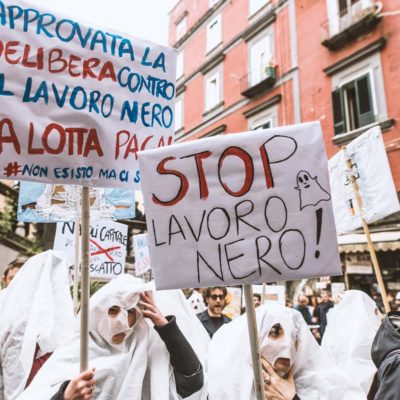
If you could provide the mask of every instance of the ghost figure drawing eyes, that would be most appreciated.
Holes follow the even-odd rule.
[[[329,201],[331,198],[330,194],[325,190],[324,190],[318,182],[317,177],[318,176],[312,177],[308,171],[303,170],[298,173],[296,178],[297,186],[294,188],[299,191],[300,205],[300,210],[308,206],[315,206],[322,201]]]

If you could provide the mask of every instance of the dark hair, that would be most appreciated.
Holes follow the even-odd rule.
[[[28,259],[28,257],[24,256],[18,256],[18,257],[8,264],[8,265],[4,272],[4,278],[7,278],[8,274],[12,269],[16,268],[20,269],[25,263]]]
[[[213,290],[218,289],[222,291],[225,299],[227,295],[227,288],[225,287],[208,287],[203,293],[203,298],[206,305],[207,305],[207,298],[210,297],[212,289]]]
[[[261,294],[257,293],[253,293],[253,297],[256,297],[260,302],[261,300]]]

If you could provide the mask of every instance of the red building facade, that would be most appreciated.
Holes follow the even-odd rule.
[[[347,143],[374,125],[380,124],[397,192],[400,192],[400,80],[397,75],[400,69],[400,5],[395,1],[350,0],[180,0],[170,12],[169,43],[178,50],[177,75],[176,130],[175,141],[191,140],[204,137],[317,120],[321,121],[327,152],[329,158],[337,152],[340,146]],[[399,218],[396,214],[375,228],[382,231],[398,229],[400,224]],[[398,243],[390,247],[390,255],[399,255],[395,250]],[[395,265],[400,268],[400,261]]]

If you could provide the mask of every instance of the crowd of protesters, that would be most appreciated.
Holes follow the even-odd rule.
[[[18,258],[5,269],[0,294],[0,400],[47,400],[133,399],[142,400],[200,399],[217,400],[256,400],[246,314],[232,319],[223,313],[230,297],[226,287],[195,288],[187,299],[180,290],[156,292],[153,282],[145,282],[130,275],[121,275],[100,288],[89,300],[89,369],[79,373],[80,331],[74,311],[70,287],[69,267],[63,253],[49,251],[30,258]],[[360,291],[348,290],[333,299],[326,290],[311,298],[300,292],[294,306],[286,301],[286,306],[270,303],[263,304],[263,295],[255,293],[253,298],[257,321],[262,368],[264,394],[267,400],[318,400],[349,399],[399,400],[398,380],[400,376],[400,294],[390,299],[394,310],[382,317],[379,302]]]

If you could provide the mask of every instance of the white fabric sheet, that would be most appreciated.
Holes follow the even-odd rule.
[[[169,360],[169,354],[164,344],[158,334],[141,315],[137,321],[133,332],[126,340],[126,345],[122,348],[117,348],[112,346],[102,338],[98,331],[98,322],[102,315],[107,312],[109,307],[116,305],[126,309],[134,306],[136,295],[141,292],[154,289],[154,284],[145,284],[141,280],[128,275],[123,275],[110,282],[93,295],[90,301],[90,310],[89,367],[96,367],[95,376],[96,382],[94,394],[94,400],[176,400],[180,398],[176,392],[176,387],[173,372]],[[61,383],[79,374],[79,330],[77,330],[73,338],[61,346],[57,350],[40,371],[30,386],[21,396],[19,400],[48,399],[57,391]],[[183,307],[186,302],[181,293],[155,293],[155,301],[162,312],[174,314],[177,318],[178,324],[200,358],[204,354],[207,343],[201,335],[201,331],[197,335],[197,339],[192,338],[200,323],[187,305]],[[206,393],[201,391],[189,397],[191,399],[205,399]]]
[[[344,373],[337,368],[316,342],[301,315],[298,311],[278,305],[269,304],[256,308],[257,323],[260,343],[266,343],[265,339],[273,325],[281,320],[292,319],[292,325],[295,329],[298,346],[297,350],[290,352],[294,354],[292,366],[297,395],[303,400],[335,400],[340,399],[365,400],[366,396],[361,388],[350,380]],[[256,396],[253,386],[253,374],[246,314],[221,327],[213,337],[209,351],[209,386],[210,400],[255,400]],[[295,347],[295,342],[290,344]]]
[[[64,255],[59,252],[50,250],[31,258],[26,262],[12,281],[2,299],[0,310],[0,363],[4,388],[0,393],[0,400],[15,400],[24,389],[31,369],[37,343],[39,346],[42,354],[54,351],[74,330],[75,319],[73,309],[73,304],[69,287],[68,264]]]
[[[328,354],[338,367],[348,375],[353,381],[358,382],[367,394],[370,388],[376,369],[371,357],[371,348],[375,335],[381,324],[381,315],[377,308],[375,303],[368,295],[361,291],[355,290],[350,290],[345,292],[344,296],[340,303],[328,312],[328,325],[323,337],[321,347]]]

